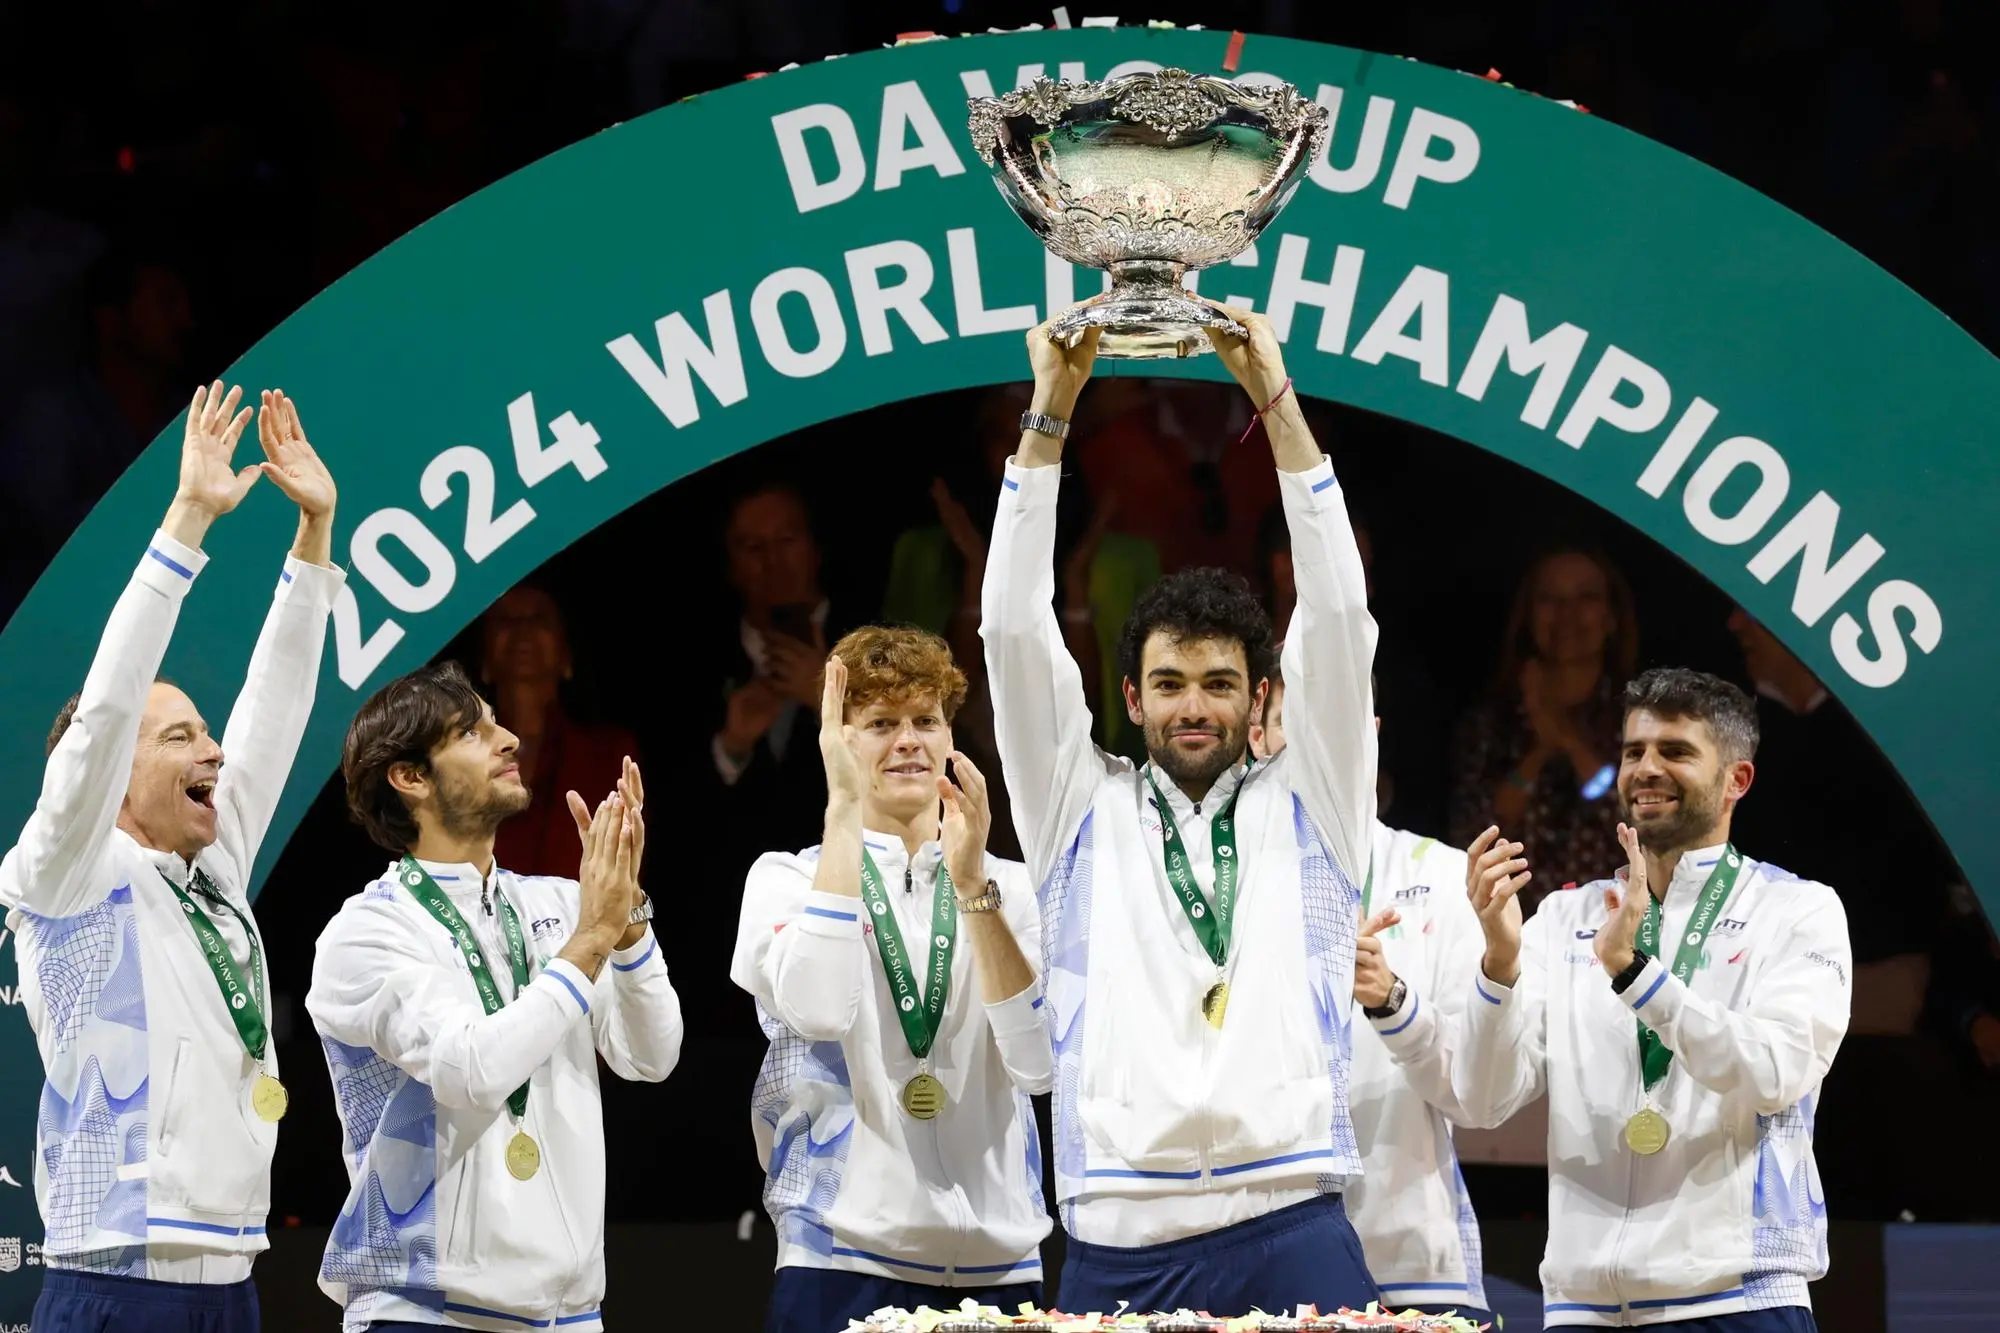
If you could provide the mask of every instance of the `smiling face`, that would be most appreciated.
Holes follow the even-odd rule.
[[[936,780],[945,774],[945,763],[953,748],[952,732],[936,695],[922,695],[901,699],[882,699],[847,711],[847,722],[856,728],[856,748],[869,776],[869,803],[898,822],[908,822],[940,799]]]
[[[1642,707],[1627,712],[1617,788],[1626,822],[1636,830],[1643,848],[1658,855],[1725,842],[1734,805],[1748,790],[1755,770],[1748,760],[1725,762],[1708,722],[1694,718],[1664,716]]]
[[[1250,682],[1244,646],[1234,639],[1204,638],[1177,641],[1167,631],[1153,631],[1141,651],[1142,682],[1124,681],[1130,720],[1142,727],[1150,760],[1192,796],[1203,791],[1245,756],[1251,719],[1263,701],[1264,682]]]
[[[446,735],[429,752],[428,772],[412,764],[396,764],[389,780],[408,802],[419,825],[429,822],[456,838],[488,837],[505,819],[528,808],[531,796],[523,781],[516,758],[519,738],[496,722],[491,706],[482,702],[479,719]]]
[[[191,859],[217,839],[214,791],[225,756],[187,694],[171,684],[153,684],[141,722],[126,793],[117,824],[142,845]]]
[[[1612,610],[1610,585],[1605,570],[1591,557],[1577,553],[1563,553],[1545,559],[1534,572],[1530,608],[1530,626],[1536,656],[1546,663],[1601,661],[1616,624]]]

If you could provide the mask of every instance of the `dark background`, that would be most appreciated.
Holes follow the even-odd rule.
[[[481,4],[136,1],[0,7],[0,504],[80,514],[203,380],[331,281],[426,218],[521,165],[613,123],[758,72],[887,43],[903,31],[973,32],[1051,20],[1047,8],[979,0],[567,0]],[[1605,4],[1581,0],[1437,0],[1366,6],[1291,3],[1190,6],[1153,0],[1123,21],[1157,18],[1336,42],[1502,77],[1665,141],[1784,202],[1885,266],[1991,347],[2000,339],[1999,84],[1991,69],[2000,5],[1921,0],[1847,6],[1818,0]],[[896,532],[931,520],[931,476],[973,477],[965,398],[941,395],[813,429],[687,479],[594,531],[542,571],[562,601],[580,668],[565,701],[577,717],[630,727],[649,756],[654,822],[700,829],[702,810],[675,805],[677,764],[706,744],[679,678],[707,637],[736,634],[720,539],[725,499],[753,477],[788,480],[812,495],[830,596],[860,606],[879,596]],[[1376,605],[1457,713],[1485,687],[1529,539],[1571,534],[1603,546],[1634,586],[1644,664],[1671,661],[1742,676],[1727,600],[1662,548],[1545,480],[1455,441],[1345,408],[1327,407],[1328,447],[1375,542]],[[1834,1215],[1843,1220],[1995,1220],[1995,1164],[1968,1148],[1940,1172],[1937,1151],[1992,1123],[1997,1078],[1943,1020],[1909,1036],[1851,1038],[1828,1084],[1820,1158]],[[324,1065],[300,1001],[319,927],[385,860],[344,819],[332,784],[295,834],[259,904],[278,987],[279,1051],[295,1093],[276,1167],[273,1225],[324,1225],[346,1193]],[[659,1088],[605,1082],[614,1223],[732,1224],[747,1211],[763,1223],[745,1087],[674,1080]],[[141,368],[170,386],[148,427],[146,393],[130,392],[125,436],[46,410],[52,390],[92,367],[125,259],[169,268],[185,286],[187,321],[151,342]],[[734,896],[690,892],[700,858],[652,888],[676,974],[710,973],[734,934]],[[0,525],[0,619],[10,613],[61,537],[13,520]],[[1466,1173],[1486,1217],[1532,1219],[1544,1204],[1538,1168],[1472,1167]],[[745,996],[687,993],[691,1043],[739,1040],[751,1017]],[[41,464],[71,429],[96,430],[103,462],[54,478]],[[1927,1123],[1881,1132],[1921,1106]],[[1072,21],[1115,6],[1072,5]]]

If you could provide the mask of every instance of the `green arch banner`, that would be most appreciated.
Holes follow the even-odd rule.
[[[1975,834],[2000,799],[2000,709],[1987,682],[2000,651],[2000,480],[1991,424],[2000,417],[2000,363],[1936,310],[1842,243],[1732,179],[1579,110],[1473,76],[1338,47],[1249,36],[1231,73],[1293,82],[1336,112],[1329,152],[1270,231],[1233,264],[1200,274],[1203,291],[1271,314],[1301,389],[1454,435],[1548,476],[1650,534],[1772,627],[1876,737],[1954,848],[1991,916],[2000,920],[2000,848]],[[349,566],[314,718],[258,873],[263,875],[335,762],[345,723],[368,690],[427,659],[517,578],[616,512],[694,469],[804,426],[913,395],[1022,378],[1021,331],[1099,282],[1049,258],[998,197],[965,132],[965,100],[1036,77],[1101,78],[1156,64],[1223,73],[1230,33],[1088,28],[922,42],[792,69],[668,107],[548,157],[447,210],[317,296],[225,373],[251,390],[280,385],[297,398],[343,489],[336,557]],[[47,721],[82,678],[103,621],[172,491],[180,422],[139,458],[67,544],[0,637],[9,705],[0,715],[0,822],[17,829],[35,800]],[[293,515],[267,486],[210,534],[211,563],[183,612],[166,668],[219,723],[238,685]],[[0,1030],[0,1165],[26,1187],[39,1065],[23,1023]],[[25,1319],[36,1219],[30,1190],[0,1187],[0,1319]],[[1204,359],[1139,370],[1219,377]]]

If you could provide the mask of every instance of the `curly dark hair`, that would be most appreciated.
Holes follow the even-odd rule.
[[[1251,687],[1272,675],[1276,666],[1273,628],[1266,609],[1244,577],[1219,567],[1184,569],[1164,577],[1138,599],[1122,631],[1118,647],[1119,668],[1125,677],[1137,683],[1141,678],[1143,647],[1154,632],[1163,630],[1177,643],[1207,639],[1240,641],[1246,654]]]
[[[1627,683],[1622,695],[1625,714],[1641,709],[1669,719],[1694,719],[1707,724],[1725,763],[1754,759],[1761,738],[1755,702],[1738,685],[1714,675],[1685,668],[1653,668]]]
[[[484,703],[457,661],[444,661],[413,672],[386,684],[365,702],[349,725],[341,761],[350,816],[381,847],[400,854],[413,848],[420,832],[408,804],[389,782],[389,771],[396,763],[408,763],[428,772],[432,753],[443,740],[481,720]]]

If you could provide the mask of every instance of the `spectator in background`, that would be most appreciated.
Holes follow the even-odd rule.
[[[1803,877],[1834,884],[1851,920],[1864,925],[1853,936],[1855,971],[1853,1033],[1909,1033],[1916,1027],[1930,978],[1930,959],[1944,924],[1949,886],[1963,876],[1893,769],[1853,717],[1769,630],[1737,607],[1726,622],[1742,648],[1745,670],[1756,698],[1762,740],[1757,757],[1757,800],[1744,803],[1737,823],[1744,839]]]
[[[613,790],[623,773],[625,759],[641,760],[636,738],[622,728],[581,725],[570,717],[561,700],[562,685],[573,676],[572,652],[562,612],[551,592],[526,582],[503,594],[483,616],[480,680],[489,687],[498,723],[518,736],[517,758],[532,800],[525,810],[499,826],[495,844],[497,859],[517,874],[576,879],[580,872],[581,845],[563,794],[571,790],[594,793]]]
[[[1605,555],[1585,548],[1563,544],[1537,558],[1516,590],[1492,693],[1462,719],[1454,743],[1451,842],[1467,846],[1489,825],[1511,830],[1537,874],[1521,895],[1523,911],[1531,913],[1544,895],[1567,884],[1593,881],[1619,860],[1615,790],[1622,721],[1619,690],[1635,669],[1638,640],[1634,602],[1627,583]]]
[[[740,882],[754,859],[771,845],[812,845],[822,825],[826,794],[816,735],[824,660],[830,644],[844,629],[820,583],[821,555],[803,495],[785,484],[765,484],[740,496],[728,511],[724,536],[730,581],[743,603],[740,623],[713,651],[725,675],[717,696],[722,716],[710,725],[707,766],[718,786],[703,818],[720,819],[726,862],[715,869],[726,882]],[[726,975],[727,957],[720,960],[719,979]]]
[[[2000,939],[1971,888],[1961,882],[1950,885],[1945,923],[1937,949],[1930,1003],[1936,1026],[1960,1043],[1961,1049],[1990,1079],[2000,1079]]]
[[[992,514],[1007,460],[1019,442],[1021,413],[1029,406],[1029,387],[1018,385],[991,390],[981,399],[978,422],[983,472],[978,478],[977,520],[943,477],[934,479],[931,492],[940,523],[904,531],[895,544],[881,615],[886,622],[916,625],[945,637],[970,680],[970,695],[953,728],[961,744],[985,772],[999,773],[979,630],[979,600]],[[1126,713],[1117,666],[1116,638],[1139,594],[1160,577],[1160,560],[1152,541],[1112,529],[1120,510],[1118,493],[1103,493],[1091,504],[1084,487],[1071,487],[1058,509],[1058,554],[1063,602],[1059,609],[1065,641],[1087,683],[1099,742],[1106,750],[1143,759],[1144,738]],[[995,785],[994,854],[1019,856],[1004,792]]]
[[[1377,602],[1372,537],[1364,522],[1350,516],[1362,562],[1371,612],[1381,629],[1376,651],[1377,714],[1394,722],[1380,742],[1377,777],[1377,812],[1385,816],[1393,809],[1401,825],[1426,836],[1441,837],[1447,827],[1446,804],[1448,741],[1439,692],[1419,653],[1409,650],[1410,637],[1396,631],[1394,615]],[[1282,635],[1290,624],[1296,600],[1289,531],[1281,505],[1268,509],[1258,531],[1256,570],[1276,631]]]
[[[0,519],[9,535],[1,580],[17,599],[25,594],[43,567],[159,429],[185,406],[185,366],[194,325],[189,287],[178,269],[163,258],[120,249],[103,260],[92,274],[90,305],[92,336],[88,363],[27,393],[0,438]]]

